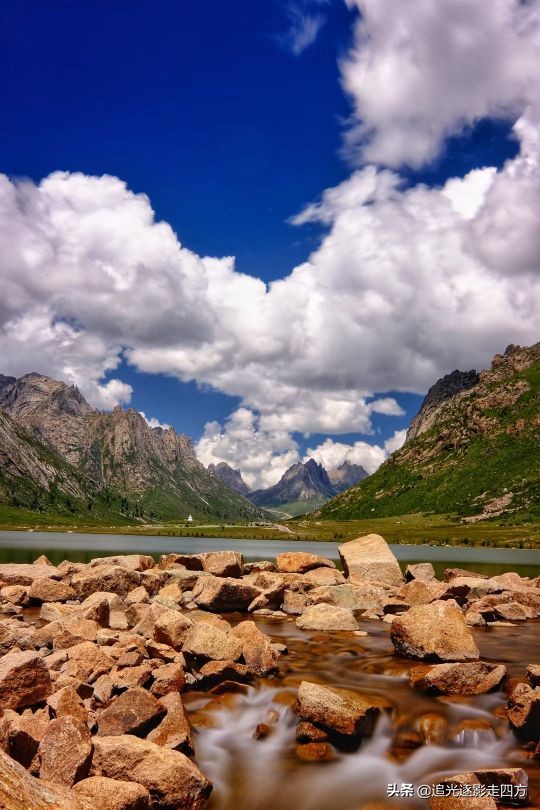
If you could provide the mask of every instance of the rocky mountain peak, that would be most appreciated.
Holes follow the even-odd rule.
[[[328,476],[335,492],[339,493],[353,486],[368,477],[368,473],[361,465],[355,464],[345,460],[342,464],[328,472]]]
[[[434,415],[442,404],[457,394],[470,389],[477,385],[480,379],[479,375],[475,370],[465,371],[455,370],[441,378],[429,389],[418,414],[414,417],[407,432],[406,443],[413,440],[417,436],[429,429],[433,423]]]
[[[208,469],[212,474],[216,476],[228,486],[235,491],[242,495],[246,496],[251,490],[243,478],[239,469],[235,469],[225,462],[220,462],[217,464],[209,464]]]

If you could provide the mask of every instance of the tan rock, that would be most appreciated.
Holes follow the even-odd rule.
[[[55,650],[66,649],[86,641],[95,642],[97,638],[97,634],[100,627],[98,623],[94,621],[75,617],[62,620],[55,624],[55,631],[53,637],[53,646]],[[49,625],[50,630],[52,631],[51,625]]]
[[[303,681],[300,685],[294,710],[301,718],[330,731],[349,736],[371,736],[381,708],[369,699],[349,690],[330,688],[309,682]]]
[[[122,601],[117,595],[107,591],[97,591],[87,596],[83,601],[77,610],[78,617],[95,621],[103,627],[108,627],[111,610],[117,610],[122,608]]]
[[[405,578],[407,582],[412,581],[418,581],[429,582],[435,579],[435,572],[432,564],[428,562],[423,563],[413,564],[406,565]]]
[[[337,632],[358,630],[359,626],[352,611],[346,608],[323,604],[318,604],[306,607],[305,611],[296,620],[296,624],[299,629],[311,631],[316,631]]]
[[[0,588],[0,597],[14,605],[22,605],[24,606],[28,604],[28,587],[21,585],[8,585]]]
[[[445,582],[449,582],[453,579],[457,577],[469,577],[477,579],[488,579],[488,576],[480,573],[470,571],[466,569],[456,568],[446,569],[443,577]]]
[[[31,585],[35,580],[43,578],[48,579],[61,579],[62,573],[53,566],[40,564],[23,564],[7,563],[5,564],[0,564],[0,581],[7,585]]]
[[[141,585],[126,595],[125,600],[124,599],[126,605],[145,603],[149,603],[149,594],[145,587]]]
[[[153,680],[150,690],[155,697],[161,698],[172,692],[181,692],[185,685],[185,672],[182,664],[173,662],[160,666],[153,670],[152,674]]]
[[[80,598],[84,599],[96,591],[111,592],[123,598],[141,584],[141,576],[139,572],[119,565],[104,564],[93,567],[89,566],[80,572],[73,575],[71,579],[71,585]]]
[[[31,600],[39,603],[50,602],[64,602],[76,597],[75,591],[65,582],[46,578],[40,578],[33,581],[28,590],[28,596]]]
[[[517,621],[526,621],[528,617],[528,614],[525,608],[517,602],[509,602],[495,606],[494,611],[496,618],[501,620],[514,622]]]
[[[199,580],[193,590],[193,599],[196,604],[203,609],[218,612],[241,610],[247,610],[249,605],[259,594],[260,590],[247,582],[230,578],[222,578],[209,575]]]
[[[331,586],[336,585],[344,585],[346,580],[342,573],[336,569],[332,569],[327,567],[320,567],[308,571],[304,576],[304,581],[311,586],[323,586],[327,585]]]
[[[91,684],[102,675],[108,673],[113,664],[111,657],[105,652],[103,648],[92,642],[87,641],[68,648],[68,661],[63,665],[62,670],[66,674],[78,679],[83,682]]]
[[[242,655],[249,672],[254,675],[261,676],[269,674],[277,670],[278,666],[279,653],[268,636],[259,630],[254,621],[243,621],[231,630],[230,635],[242,643]]]
[[[0,656],[6,654],[16,647],[20,650],[34,650],[39,641],[37,634],[34,628],[26,625],[19,621],[15,620],[8,620],[0,622]]]
[[[425,581],[419,579],[415,579],[406,583],[397,593],[398,597],[410,605],[427,604],[440,599],[446,591],[446,585],[435,580]]]
[[[343,544],[338,548],[345,575],[349,577],[353,573],[358,577],[370,583],[381,582],[387,585],[398,586],[403,585],[404,579],[398,562],[384,538],[376,534],[370,534]]]
[[[177,810],[181,808],[188,810],[201,810],[210,794],[212,785],[189,759],[181,753],[129,735],[108,737],[96,737],[93,761],[93,771],[95,775],[102,775],[110,778],[135,782],[143,785],[151,794],[156,805],[165,810]]]
[[[150,555],[134,554],[129,555],[117,555],[109,557],[94,558],[90,561],[89,566],[94,567],[106,565],[113,566],[121,566],[133,571],[137,571],[141,572],[152,568],[156,565],[154,560]]]
[[[47,730],[50,720],[47,709],[39,709],[34,713],[28,709],[21,715],[9,709],[4,712],[4,719],[8,721],[7,736],[7,753],[25,767],[34,770],[33,761],[36,756],[39,745]],[[38,764],[35,768],[36,774],[39,769]]]
[[[169,693],[161,701],[167,711],[166,715],[158,726],[148,734],[147,739],[160,746],[176,750],[188,755],[193,754],[194,750],[191,726],[180,695],[176,693]]]
[[[414,688],[430,691],[436,694],[455,695],[480,695],[499,688],[506,674],[506,668],[502,665],[492,664],[480,661],[464,663],[448,663],[431,666],[422,666],[413,668],[409,674],[409,683]]]
[[[148,810],[151,806],[151,798],[147,789],[142,785],[132,782],[110,779],[106,777],[95,776],[86,778],[74,785],[71,792],[80,798],[86,800],[94,807],[104,810]]]
[[[336,567],[334,562],[324,557],[306,552],[285,552],[277,555],[276,562],[278,571],[286,573],[298,573],[303,574],[310,570],[323,567],[334,568]]]
[[[170,610],[166,610],[155,622],[153,635],[155,640],[168,645],[176,649],[180,649],[189,630],[192,626],[191,620],[187,617],[176,611]]]
[[[215,576],[222,577],[230,577],[237,578],[242,576],[244,571],[244,563],[242,554],[234,551],[217,551],[204,553],[197,555],[202,563],[203,570]]]
[[[137,687],[148,686],[152,675],[152,665],[145,661],[138,666],[121,668],[113,667],[109,673],[115,689],[120,690],[131,689]]]
[[[93,697],[97,702],[102,704],[108,702],[112,696],[114,688],[114,684],[112,678],[107,673],[97,678],[93,684]]]
[[[185,637],[182,650],[184,654],[204,661],[209,660],[236,660],[241,657],[243,646],[241,641],[208,624],[201,622],[197,622],[190,628]]]
[[[300,615],[305,610],[307,603],[307,596],[305,593],[286,590],[284,594],[282,605],[282,610],[289,615]]]
[[[93,751],[90,733],[87,726],[72,716],[67,715],[51,721],[39,746],[39,754],[41,761],[40,778],[55,784],[59,784],[70,787],[78,781],[88,776]]]
[[[442,796],[434,796],[429,801],[430,810],[468,810],[472,807],[476,810],[496,810],[497,806],[493,798],[489,796],[474,796],[473,790],[475,785],[480,787],[480,782],[474,774],[470,773],[464,773],[445,778],[439,781],[439,785],[445,786],[448,791],[448,795]],[[464,795],[452,795],[452,789],[457,789],[457,791],[462,791]],[[470,792],[467,794],[463,786],[470,786]]]
[[[52,686],[50,674],[41,655],[32,651],[25,651],[21,652],[10,652],[0,658],[0,709],[15,709],[36,704],[46,699],[52,691]]]
[[[527,668],[526,672],[528,681],[533,688],[540,686],[540,665],[534,665],[530,664]]]
[[[437,601],[427,605],[418,605],[413,607],[404,614],[395,618],[391,625],[391,639],[397,652],[405,656],[433,661],[459,661],[478,660],[479,652],[471,633],[460,610],[452,602]]]
[[[208,689],[222,682],[227,681],[242,683],[249,681],[251,676],[247,666],[245,664],[241,664],[230,661],[209,661],[201,667],[199,672],[200,678],[198,682],[198,686],[203,689]]]
[[[102,736],[114,736],[128,734],[144,734],[148,728],[165,714],[165,709],[158,699],[145,689],[141,687],[135,687],[124,692],[108,706],[97,714],[98,734]]]
[[[54,717],[71,716],[84,723],[88,723],[88,712],[80,696],[72,686],[66,686],[53,693],[47,700],[48,707],[50,707]]]
[[[533,688],[521,682],[514,690],[509,698],[508,705],[508,718],[511,726],[518,738],[525,741],[538,741],[540,738],[540,687]]]
[[[76,796],[72,796],[70,791],[63,787],[44,782],[31,776],[19,763],[0,750],[0,807],[4,810],[92,810],[92,806],[85,802],[81,803]]]

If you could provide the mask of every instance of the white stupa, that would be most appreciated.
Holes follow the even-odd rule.
[[[193,521],[192,515],[190,513],[187,519],[187,522],[190,523],[194,522]]]

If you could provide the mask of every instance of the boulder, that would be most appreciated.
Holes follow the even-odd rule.
[[[49,706],[54,717],[71,716],[84,723],[88,723],[88,711],[79,695],[73,686],[65,686],[54,692],[47,700],[47,705]]]
[[[21,652],[9,652],[0,658],[0,709],[15,709],[36,704],[46,699],[52,691],[52,684],[50,674],[41,655],[32,651],[25,651]]]
[[[304,581],[311,586],[331,586],[340,584],[342,585],[346,583],[346,580],[342,573],[336,569],[325,567],[320,567],[308,571],[304,576]]]
[[[9,652],[14,648],[21,650],[34,650],[37,642],[37,636],[35,628],[24,624],[16,620],[8,620],[0,622],[0,656],[4,655]]]
[[[526,608],[516,602],[510,602],[502,604],[494,606],[494,612],[496,620],[511,621],[513,622],[518,621],[525,621],[529,617]]]
[[[405,572],[405,578],[407,582],[415,580],[425,582],[429,582],[435,579],[435,572],[432,564],[428,562],[423,562],[425,563],[411,564],[407,565]]]
[[[92,642],[86,641],[71,647],[67,650],[68,660],[62,667],[63,672],[83,682],[91,684],[102,675],[109,672],[113,664],[112,658],[105,652],[103,648]]]
[[[409,683],[414,688],[425,690],[436,694],[453,695],[480,695],[499,688],[506,674],[506,668],[502,665],[492,664],[480,661],[464,663],[448,663],[429,666],[421,666],[413,668],[409,674]]]
[[[397,652],[407,657],[444,662],[478,660],[479,652],[472,635],[459,608],[453,602],[437,601],[427,605],[417,605],[393,620],[390,631],[391,639]]]
[[[524,683],[519,683],[510,696],[508,702],[508,717],[510,724],[516,735],[520,740],[527,741],[538,741],[540,738],[540,687],[533,688]]]
[[[335,568],[335,562],[321,556],[304,552],[285,552],[278,555],[276,559],[277,571],[285,573],[298,573],[303,574],[310,570],[322,567]]]
[[[62,576],[61,572],[53,566],[45,564],[23,564],[8,563],[4,564],[0,564],[0,581],[5,585],[19,585],[30,586],[35,580],[43,578],[60,580]]]
[[[155,640],[168,645],[176,649],[180,649],[189,630],[192,626],[191,620],[177,611],[166,609],[155,622],[153,634]]]
[[[69,787],[89,775],[93,747],[90,733],[86,725],[74,717],[66,715],[51,721],[44,736],[39,745],[39,754],[41,762],[40,773],[40,779]]]
[[[540,665],[529,665],[526,670],[527,678],[530,684],[533,688],[539,686],[540,686]]]
[[[306,607],[305,611],[296,619],[296,624],[299,629],[311,631],[321,631],[334,632],[358,630],[359,626],[352,611],[346,608],[325,604],[317,604]]]
[[[286,590],[284,593],[282,605],[282,610],[289,615],[300,615],[305,610],[307,603],[307,595],[304,593],[296,591]]]
[[[204,661],[211,660],[229,660],[236,661],[242,655],[242,644],[239,640],[204,622],[196,622],[189,630],[185,637],[182,649],[185,655]]]
[[[410,605],[425,604],[441,599],[446,592],[447,586],[435,580],[428,581],[424,581],[420,579],[415,579],[406,583],[397,593],[398,597]]]
[[[380,706],[370,700],[352,691],[325,687],[311,682],[303,681],[300,685],[294,711],[304,720],[308,721],[329,731],[348,736],[361,737],[370,736],[374,729],[375,723],[380,713]]]
[[[161,701],[167,712],[160,724],[148,734],[148,740],[160,746],[176,750],[191,756],[194,752],[191,726],[180,695],[176,693],[169,693]]]
[[[90,561],[89,566],[94,567],[106,565],[119,566],[127,568],[133,571],[137,571],[141,572],[152,568],[156,565],[154,560],[150,555],[134,554],[129,555],[119,555],[95,558]]]
[[[230,661],[209,661],[201,667],[197,684],[201,689],[209,689],[218,684],[227,681],[237,683],[243,683],[251,680],[251,674],[245,664],[241,664]]]
[[[68,790],[60,786],[44,782],[31,776],[20,764],[10,757],[0,749],[0,808],[8,810],[91,810],[92,806],[86,802],[82,803]]]
[[[93,774],[142,784],[151,794],[156,805],[164,810],[177,810],[182,807],[186,810],[201,810],[212,791],[212,785],[189,759],[180,752],[159,746],[152,742],[129,735],[107,737],[95,737],[95,743],[92,769]]]
[[[240,552],[230,551],[218,551],[203,553],[196,556],[201,560],[203,570],[215,576],[238,578],[242,576],[244,572],[244,565],[243,556]]]
[[[267,675],[277,670],[278,666],[279,653],[268,636],[259,630],[253,621],[243,621],[231,630],[230,636],[241,643],[242,656],[247,667],[248,672],[257,676]]]
[[[368,582],[378,582],[393,586],[399,586],[403,584],[404,580],[398,561],[390,549],[384,538],[376,534],[369,534],[341,545],[338,549],[345,574],[349,579],[353,573],[355,581],[364,580]]]
[[[481,789],[481,784],[478,778],[472,773],[463,773],[441,779],[438,785],[443,787],[447,795],[433,795],[429,801],[430,810],[468,810],[472,807],[476,810],[497,810],[497,806],[493,798],[487,795],[483,796],[474,794],[474,788]],[[469,786],[468,790],[463,786]]]
[[[93,567],[89,566],[72,576],[71,585],[79,597],[85,599],[96,591],[111,592],[123,598],[141,584],[141,573],[120,565],[101,564]]]
[[[98,732],[100,736],[112,736],[128,734],[143,735],[149,727],[160,719],[165,713],[164,707],[156,697],[142,687],[135,687],[124,692],[105,708],[100,711],[97,716]]]
[[[52,633],[53,646],[55,650],[66,649],[86,641],[95,642],[97,638],[97,634],[100,627],[96,621],[74,617],[49,624],[41,630],[48,630]]]
[[[21,715],[11,709],[4,712],[3,718],[7,723],[7,753],[25,767],[37,773],[40,765],[32,766],[38,750],[39,745],[45,734],[50,722],[47,709],[41,709],[33,713],[28,709]]]
[[[161,698],[172,692],[181,692],[185,685],[185,675],[184,666],[180,663],[172,662],[159,666],[152,671],[152,675],[153,681],[150,690],[155,697]]]
[[[110,779],[106,777],[95,776],[87,778],[77,783],[73,788],[71,792],[82,800],[87,800],[91,806],[105,810],[148,810],[151,806],[151,798],[147,789],[142,785],[132,782]]]
[[[47,578],[40,578],[33,581],[28,590],[28,596],[31,600],[39,603],[56,602],[65,602],[76,597],[75,591],[65,582]]]
[[[199,579],[193,590],[193,601],[204,610],[220,612],[233,611],[242,611],[247,610],[251,602],[260,594],[260,590],[249,583],[231,578],[223,578],[210,575]]]

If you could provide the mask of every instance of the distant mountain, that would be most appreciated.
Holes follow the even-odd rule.
[[[283,475],[277,484],[266,489],[262,489],[251,492],[248,496],[251,501],[260,507],[273,509],[289,515],[312,511],[330,498],[335,494],[327,472],[324,467],[312,459],[304,463],[299,462],[291,466]]]
[[[490,369],[479,373],[455,371],[439,380],[429,391],[418,414],[411,423],[404,446],[393,454],[373,475],[324,505],[319,514],[326,519],[372,518],[421,512],[450,514],[466,521],[474,521],[507,515],[513,520],[540,521],[540,342],[529,348],[509,346],[503,355],[496,355]]]
[[[216,465],[211,463],[207,469],[229,487],[240,494],[246,496],[252,491],[244,480],[241,474],[240,470],[232,468],[230,465],[225,462],[220,462]]]
[[[348,489],[366,478],[369,474],[361,465],[353,464],[348,461],[344,461],[339,467],[328,471],[328,476],[333,489],[336,494]]]
[[[189,513],[197,519],[235,520],[264,518],[260,510],[205,469],[195,456],[190,438],[171,429],[151,428],[137,411],[117,408],[111,413],[103,413],[91,408],[77,388],[32,372],[19,379],[0,377],[0,501],[14,506],[46,511],[101,515],[120,515],[126,518],[185,519]]]

